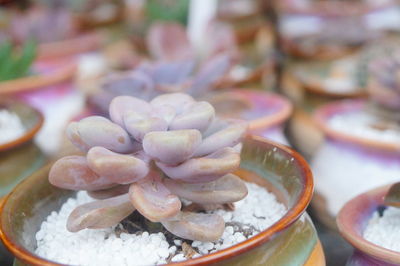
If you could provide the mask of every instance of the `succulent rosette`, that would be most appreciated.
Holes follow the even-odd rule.
[[[99,90],[92,93],[89,98],[90,102],[104,111],[114,97],[122,95],[128,95],[138,97],[145,100],[149,100],[158,95],[165,93],[181,92],[196,96],[202,95],[208,91],[214,89],[224,78],[237,60],[238,54],[237,48],[232,30],[225,25],[214,23],[215,27],[209,27],[207,40],[202,47],[202,55],[195,49],[189,40],[184,27],[178,23],[165,22],[152,24],[147,35],[147,48],[150,58],[144,59],[132,70],[120,72],[114,72],[104,76],[100,82]]]
[[[60,188],[75,190],[87,190],[90,195],[99,200],[77,207],[71,214],[67,223],[68,230],[74,232],[87,228],[101,228],[114,226],[136,210],[151,222],[161,222],[164,227],[172,233],[182,238],[203,241],[214,241],[220,238],[224,230],[224,220],[219,215],[211,213],[196,213],[182,210],[181,198],[205,207],[236,202],[247,195],[247,189],[243,181],[232,173],[240,165],[240,142],[246,131],[247,123],[237,120],[220,120],[216,118],[214,109],[208,102],[197,102],[190,95],[179,93],[159,95],[149,102],[130,96],[120,96],[113,99],[109,107],[110,120],[99,116],[92,116],[69,124],[67,134],[72,143],[86,153],[86,156],[76,155],[61,158],[53,165],[49,175],[49,182]]]

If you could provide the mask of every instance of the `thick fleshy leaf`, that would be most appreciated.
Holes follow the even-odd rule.
[[[87,159],[88,165],[93,171],[99,175],[107,178],[113,182],[119,184],[129,184],[137,181],[143,178],[148,174],[149,170],[149,166],[143,161],[137,158],[132,155],[127,155],[115,153],[102,147],[93,147],[88,151],[87,155]]]
[[[50,170],[49,175],[49,182],[53,185],[61,188],[75,190],[97,190],[102,189],[109,188],[116,185],[112,181],[105,177],[100,176],[90,169],[84,156],[67,156],[60,159],[54,163]]]
[[[161,84],[178,85],[184,83],[190,76],[194,68],[195,64],[194,60],[183,60],[185,61],[163,62],[158,63],[153,66],[152,77],[156,84]]]
[[[131,214],[135,209],[131,203],[128,194],[124,194],[119,196],[103,200],[100,200],[84,204],[74,209],[68,218],[67,223],[67,229],[71,232],[77,232],[81,230],[86,228],[95,229],[107,228],[118,224],[122,220]]]
[[[384,198],[384,201],[386,205],[388,205],[396,207],[400,207],[400,182],[392,185],[387,193]]]
[[[156,97],[150,102],[153,107],[158,108],[162,107],[163,106],[169,106],[173,107],[176,111],[177,114],[181,113],[185,109],[187,105],[194,103],[196,101],[190,95],[182,93],[170,93],[168,94],[163,94]]]
[[[197,130],[177,130],[175,131],[154,131],[146,134],[143,140],[143,148],[146,153],[151,157],[168,165],[175,165],[180,163],[186,160],[192,156],[194,152],[200,144],[202,139],[201,133]]]
[[[88,147],[101,146],[113,151],[122,153],[126,153],[135,151],[135,145],[131,140],[127,132],[120,126],[103,117],[99,116],[92,116],[83,119],[78,122],[77,129],[81,142],[85,143]]]
[[[189,59],[194,57],[194,52],[188,39],[185,29],[181,24],[169,22],[165,22],[161,23],[154,23],[149,30],[147,37],[147,47],[150,53],[154,58],[159,59],[170,61]]]
[[[163,184],[159,173],[155,172],[151,172],[146,178],[136,183],[134,183],[130,186],[129,193],[130,199],[132,203],[141,214],[153,222],[158,222],[170,218],[174,216],[179,212],[181,207],[181,203],[178,197],[170,192]]]
[[[246,122],[238,120],[229,120],[223,121],[215,121],[204,134],[205,138],[203,140],[201,144],[195,152],[193,156],[203,156],[211,153],[224,147],[233,147],[241,142],[242,138],[245,136],[248,126]]]
[[[168,123],[161,117],[157,116],[154,112],[145,114],[140,112],[127,112],[124,117],[124,123],[126,129],[136,141],[142,142],[143,139],[146,134],[153,131],[166,131],[168,128]]]
[[[93,198],[96,199],[101,200],[110,198],[125,194],[127,194],[129,190],[129,186],[131,185],[117,185],[117,186],[110,188],[101,190],[91,191],[87,191],[88,195]]]
[[[193,213],[191,212],[180,212],[177,219],[169,221],[163,221],[162,223],[165,228],[169,231],[175,235],[185,239],[201,241],[206,242],[211,242],[219,240],[223,233],[225,228],[225,223],[222,217],[216,214]]]
[[[111,92],[115,95],[126,95],[133,96],[148,100],[151,98],[154,88],[154,83],[151,78],[147,75],[140,71],[130,71],[132,72],[119,73],[115,73],[103,79],[101,86],[103,90]]]
[[[215,116],[215,112],[213,106],[206,102],[196,102],[186,106],[187,107],[183,112],[179,114],[174,118],[170,124],[169,128],[170,130],[189,129],[196,129],[202,132],[206,130],[209,126],[213,120]]]
[[[213,181],[227,174],[232,172],[238,168],[240,164],[240,156],[233,148],[224,148],[217,151],[204,157],[194,158],[188,160],[176,166],[171,166],[160,162],[156,162],[157,166],[169,177],[173,179],[178,179],[188,183],[204,183]]]
[[[72,122],[67,126],[66,133],[66,134],[68,138],[74,146],[80,149],[81,151],[86,152],[90,149],[90,146],[85,143],[80,136],[78,129],[79,122]]]
[[[238,177],[232,174],[228,174],[212,182],[193,184],[183,182],[166,178],[163,181],[165,185],[171,192],[180,197],[189,200],[193,202],[205,204],[221,204],[235,202],[240,200],[244,198],[248,193],[247,188],[244,182]]]
[[[229,70],[231,66],[231,60],[229,54],[220,54],[213,57],[204,64],[200,69],[194,79],[192,86],[189,91],[191,95],[200,95],[212,89],[217,81],[219,81]]]
[[[150,113],[152,108],[150,104],[145,101],[135,97],[129,96],[119,96],[114,98],[111,102],[109,106],[109,114],[112,121],[120,126],[124,127],[124,117],[127,113],[132,112]]]

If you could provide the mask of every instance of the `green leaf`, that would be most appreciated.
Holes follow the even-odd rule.
[[[158,20],[171,21],[177,21],[183,24],[186,24],[188,16],[189,5],[190,1],[188,0],[147,0],[145,9],[147,17],[152,21]]]

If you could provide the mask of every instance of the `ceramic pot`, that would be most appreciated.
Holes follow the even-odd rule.
[[[0,144],[0,198],[7,194],[15,185],[41,167],[45,162],[45,157],[41,151],[32,141],[34,137],[42,126],[44,119],[42,114],[35,109],[25,104],[19,102],[8,100],[2,100],[0,103],[0,109],[6,109],[15,113],[20,119],[26,131],[22,136],[12,141],[6,143]]]
[[[234,246],[205,256],[179,263],[172,263],[171,265],[265,265],[325,265],[323,252],[314,227],[305,210],[312,196],[313,184],[311,171],[304,160],[295,152],[289,148],[268,142],[258,136],[249,136],[243,143],[241,167],[237,174],[246,181],[253,182],[265,187],[277,196],[278,200],[287,205],[288,211],[278,222],[254,237]],[[74,192],[64,190],[51,186],[48,181],[49,165],[36,173],[16,187],[4,201],[0,208],[0,238],[17,259],[26,265],[59,265],[39,257],[34,254],[36,240],[35,235],[44,219],[53,211],[57,211],[66,199],[74,195]]]
[[[362,1],[346,1],[339,3],[327,1],[295,0],[283,0],[276,3],[280,18],[281,39],[283,48],[287,53],[295,57],[320,60],[334,59],[351,53],[358,49],[364,44],[380,36],[385,32],[396,29],[395,23],[390,21],[389,17],[396,16],[397,19],[400,14],[397,14],[395,1],[370,2]],[[373,22],[379,19],[382,23],[379,25]],[[346,27],[346,31],[341,30]]]
[[[319,126],[325,135],[325,139],[313,158],[311,164],[315,178],[316,197],[312,204],[317,211],[317,213],[328,226],[335,227],[334,218],[340,209],[348,200],[361,193],[369,190],[375,187],[398,181],[400,173],[400,143],[385,141],[382,139],[373,139],[364,135],[355,135],[342,129],[340,130],[333,128],[329,123],[330,119],[335,115],[339,114],[343,116],[348,115],[354,112],[365,112],[367,102],[362,100],[349,100],[338,102],[330,103],[316,110],[315,119]]]
[[[378,207],[383,205],[383,198],[390,186],[384,186],[366,192],[348,201],[340,211],[337,218],[337,225],[341,234],[356,250],[353,255],[349,259],[347,265],[351,266],[362,265],[370,265],[391,266],[400,264],[400,253],[384,248],[364,239],[362,235],[369,220]]]
[[[250,130],[253,134],[258,135],[282,144],[289,145],[283,131],[285,123],[292,113],[292,104],[285,98],[275,93],[248,89],[235,89],[224,92],[220,92],[211,94],[206,97],[206,100],[214,106],[218,115],[223,117],[241,119],[248,121],[249,123]]]

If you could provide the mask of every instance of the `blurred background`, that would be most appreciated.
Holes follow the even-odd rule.
[[[185,82],[192,76],[201,78],[197,89],[189,92],[194,96],[211,101],[221,115],[256,121],[253,133],[290,146],[302,154],[312,166],[315,180],[314,198],[308,212],[312,217],[323,245],[328,265],[344,265],[354,251],[337,232],[335,218],[342,205],[361,192],[400,180],[400,35],[400,5],[396,0],[130,0],[0,0],[0,198],[5,195],[19,182],[48,162],[74,151],[63,132],[67,123],[93,114],[105,115],[109,101],[117,95],[133,95],[148,99],[161,92],[186,91]],[[148,66],[156,63],[159,68],[151,74],[157,90],[150,89],[149,81],[140,76],[140,71],[148,71]],[[0,246],[0,265],[12,265],[12,256]],[[188,71],[187,58],[195,67]]]

